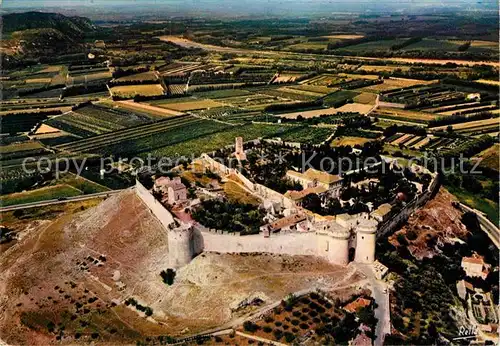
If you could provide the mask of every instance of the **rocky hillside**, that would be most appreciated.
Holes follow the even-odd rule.
[[[470,256],[475,252],[483,256],[488,264],[498,264],[498,251],[480,228],[474,215],[464,214],[453,205],[458,200],[442,187],[435,197],[411,216],[406,224],[400,230],[378,242],[377,255],[381,262],[388,266],[390,271],[388,278],[393,287],[390,301],[391,313],[392,334],[386,338],[386,344],[434,344],[449,343],[459,332],[460,326],[470,325],[465,310],[458,297],[456,283],[466,277],[461,265],[462,257]],[[498,300],[498,271],[495,265],[483,286],[493,294],[494,300]]]
[[[2,51],[11,57],[4,61],[5,67],[14,66],[16,61],[27,61],[27,59],[38,59],[66,53],[74,53],[81,52],[84,46],[83,39],[89,34],[94,32],[95,28],[89,19],[82,17],[69,17],[59,14],[53,13],[31,12],[6,14],[2,16],[3,28],[3,38],[1,42]]]
[[[88,18],[80,17],[68,17],[61,14],[53,13],[31,12],[27,12],[23,13],[17,13],[7,14],[2,16],[3,28],[3,33],[9,33],[33,29],[54,29],[67,36],[72,38],[81,37],[87,32],[92,31],[94,28],[91,22]]]

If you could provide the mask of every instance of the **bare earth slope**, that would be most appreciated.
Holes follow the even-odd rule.
[[[179,270],[172,286],[164,284],[159,273],[168,268],[168,247],[166,234],[158,221],[135,195],[133,190],[111,197],[94,208],[72,216],[68,215],[41,224],[39,228],[32,230],[0,257],[0,308],[3,312],[0,316],[0,340],[14,344],[87,343],[92,340],[114,344],[142,340],[148,335],[170,335],[189,334],[226,324],[235,318],[250,313],[250,309],[236,309],[243,301],[258,296],[266,305],[283,298],[288,293],[319,286],[326,289],[344,285],[355,279],[354,270],[333,266],[321,260],[309,257],[276,256],[260,254],[243,256],[237,255],[208,253],[200,255],[187,266]],[[142,305],[153,309],[153,315],[147,319],[144,313],[122,303],[131,296]]]
[[[462,212],[451,205],[458,200],[442,186],[434,198],[427,203],[410,217],[407,224],[390,238],[390,242],[397,245],[397,234],[405,234],[408,239],[408,232],[415,234],[415,239],[409,240],[408,250],[418,259],[425,257],[429,257],[436,253],[433,247],[428,244],[435,244],[454,243],[457,239],[461,239],[465,238],[468,232],[466,228],[461,221]]]

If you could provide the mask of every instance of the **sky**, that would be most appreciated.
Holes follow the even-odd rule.
[[[103,8],[111,8],[122,11],[144,10],[154,8],[164,11],[181,12],[195,12],[199,11],[214,12],[226,12],[236,14],[266,13],[273,14],[287,14],[297,16],[315,13],[350,12],[399,11],[411,12],[417,10],[448,9],[452,8],[471,9],[494,8],[498,5],[497,0],[3,0],[3,9],[25,8],[42,10],[57,7],[68,8],[74,8],[78,7],[97,10]]]

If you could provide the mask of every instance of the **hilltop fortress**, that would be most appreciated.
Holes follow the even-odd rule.
[[[262,201],[261,206],[269,212],[280,210],[282,217],[261,227],[259,234],[241,235],[237,232],[231,233],[215,229],[210,229],[196,222],[185,223],[177,219],[140,182],[136,180],[136,193],[163,225],[167,232],[169,252],[169,267],[178,268],[186,265],[196,256],[204,251],[224,253],[252,253],[259,252],[294,255],[308,255],[320,257],[336,265],[347,265],[351,259],[359,263],[373,263],[375,259],[375,248],[377,236],[393,230],[403,222],[420,206],[426,203],[439,186],[437,174],[432,174],[432,180],[427,189],[419,194],[395,215],[380,216],[382,207],[369,213],[362,213],[353,215],[343,214],[332,217],[324,217],[305,210],[288,197],[260,184],[253,183],[237,170],[228,167],[203,154],[199,160],[205,168],[221,176],[236,175],[247,190]]]

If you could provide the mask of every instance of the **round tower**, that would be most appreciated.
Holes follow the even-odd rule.
[[[182,224],[181,226],[168,230],[168,241],[169,261],[171,268],[178,268],[182,267],[186,265],[192,260],[193,256],[193,230],[191,226]]]
[[[332,263],[340,265],[347,265],[349,262],[349,241],[350,233],[347,229],[343,231],[337,231],[332,233],[328,236],[331,248],[327,256],[327,260]]]
[[[350,234],[349,230],[341,226],[335,222],[330,222],[319,227],[317,232],[318,236],[318,247],[319,255],[325,258],[331,263],[339,265],[347,265],[349,261],[349,242]]]
[[[355,258],[355,262],[362,263],[373,263],[375,260],[376,232],[377,232],[377,222],[372,219],[362,219],[356,227],[356,243]]]

